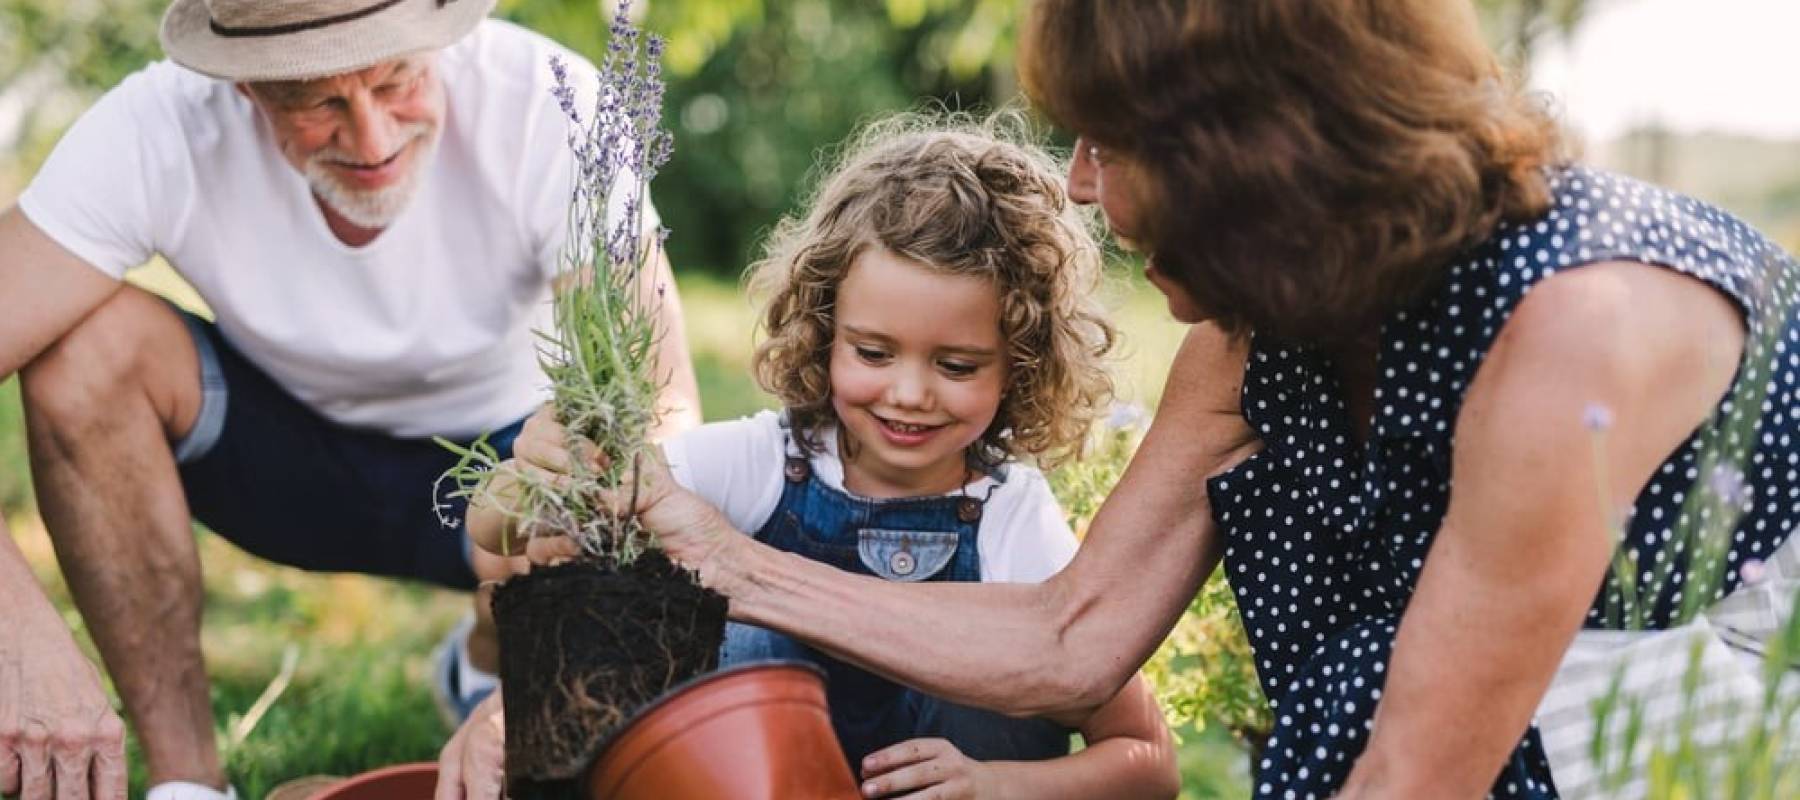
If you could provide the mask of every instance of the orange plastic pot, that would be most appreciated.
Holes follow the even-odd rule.
[[[741,665],[697,678],[644,709],[610,743],[587,774],[590,800],[855,800],[859,793],[831,726],[821,672],[812,666],[785,661]]]
[[[387,767],[367,772],[345,779],[311,795],[309,800],[431,800],[437,784],[438,766],[435,762],[418,762]]]

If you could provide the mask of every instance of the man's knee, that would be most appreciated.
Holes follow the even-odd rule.
[[[22,399],[33,424],[57,438],[78,437],[83,430],[104,429],[121,418],[124,405],[139,397],[149,402],[171,440],[184,433],[198,415],[200,395],[198,353],[181,317],[163,301],[140,289],[128,286],[122,289],[20,370]]]

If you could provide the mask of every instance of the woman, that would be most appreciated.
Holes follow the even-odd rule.
[[[1081,137],[1068,182],[1072,196],[1100,207],[1116,235],[1149,255],[1147,272],[1179,320],[1197,323],[1176,360],[1154,426],[1069,567],[1045,585],[913,586],[862,580],[760,546],[666,480],[643,495],[643,516],[675,554],[731,599],[733,617],[793,634],[837,655],[935,694],[1016,714],[1073,717],[1109,698],[1146,658],[1223,557],[1277,721],[1254,780],[1258,796],[1418,797],[1553,796],[1559,791],[1533,718],[1578,630],[1622,625],[1609,610],[1630,609],[1651,629],[1678,624],[1683,602],[1704,604],[1739,589],[1738,564],[1775,557],[1800,517],[1794,369],[1767,370],[1758,343],[1800,344],[1788,297],[1797,270],[1791,258],[1721,211],[1624,179],[1559,163],[1546,114],[1503,82],[1466,5],[1438,0],[1169,0],[1130,4],[1045,0],[1033,9],[1022,46],[1022,74],[1034,102]],[[1714,586],[1689,568],[1674,528],[1701,467],[1703,422],[1737,409],[1764,435],[1732,439],[1752,473]],[[1620,507],[1636,564],[1666,569],[1668,581],[1621,580],[1610,568]],[[852,603],[873,613],[844,616],[830,610]]]

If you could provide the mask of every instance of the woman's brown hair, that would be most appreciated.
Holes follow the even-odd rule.
[[[980,123],[957,115],[902,114],[868,125],[848,144],[818,186],[805,215],[782,220],[768,239],[765,256],[750,270],[750,292],[762,303],[761,326],[766,338],[755,350],[754,367],[758,382],[784,405],[800,445],[816,452],[823,428],[833,422],[829,371],[837,288],[860,254],[877,247],[945,273],[980,277],[998,289],[1009,374],[997,417],[968,453],[973,466],[990,467],[1009,457],[1030,456],[1046,466],[1079,452],[1091,424],[1112,397],[1107,358],[1117,337],[1097,298],[1102,275],[1100,251],[1084,217],[1063,191],[1061,166],[1034,144],[1018,114],[1002,114]]]
[[[1120,168],[1134,170],[1143,239],[1159,270],[1181,283],[1206,315],[1233,331],[1253,330],[1289,339],[1315,341],[1371,333],[1389,313],[1410,303],[1433,285],[1455,254],[1489,236],[1501,220],[1535,217],[1549,205],[1546,167],[1557,158],[1555,126],[1540,105],[1506,81],[1464,0],[1039,0],[1026,25],[1019,66],[1027,93],[1054,121],[1111,151]]]

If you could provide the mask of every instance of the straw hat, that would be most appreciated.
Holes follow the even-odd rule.
[[[490,12],[495,0],[173,0],[162,21],[160,36],[164,52],[174,61],[202,73],[233,81],[298,80],[347,73],[408,54],[445,47],[464,36]]]

